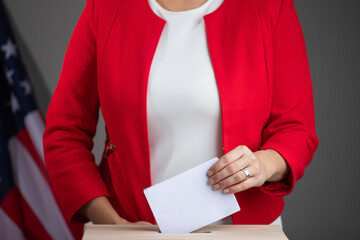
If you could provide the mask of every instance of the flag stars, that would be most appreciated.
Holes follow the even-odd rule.
[[[25,95],[30,95],[32,91],[31,85],[30,84],[28,80],[26,78],[25,80],[20,82],[20,86],[24,88],[24,91]]]
[[[6,77],[10,85],[13,85],[14,83],[14,82],[13,78],[12,78],[15,72],[14,69],[6,69]]]
[[[17,57],[16,45],[14,44],[10,38],[8,38],[7,43],[1,46],[1,50],[5,53],[5,60],[7,60],[12,56]]]
[[[11,95],[10,102],[10,103],[12,110],[13,114],[14,113],[19,110],[20,110],[20,105],[15,95],[14,94],[13,92]]]

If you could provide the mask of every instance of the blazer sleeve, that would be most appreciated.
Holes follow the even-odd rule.
[[[283,196],[288,194],[292,191],[295,184],[303,175],[305,169],[309,164],[318,145],[318,140],[315,130],[315,123],[312,85],[310,73],[303,34],[294,6],[293,0],[282,0],[276,24],[273,31],[273,77],[271,89],[272,94],[271,103],[271,111],[268,123],[263,132],[263,144],[262,149],[274,149],[284,158],[290,169],[290,173],[288,177],[285,181],[277,182],[267,182],[259,189],[268,194],[274,196]]]
[[[99,196],[109,196],[108,192],[95,163],[93,154],[91,152],[98,119],[99,105],[97,86],[97,70],[96,41],[93,23],[93,0],[87,0],[85,7],[78,21],[70,40],[65,56],[58,84],[56,88],[49,106],[46,118],[46,128],[43,136],[43,140],[46,166],[56,195],[65,216],[68,221],[82,222],[89,221],[77,211],[87,202],[92,199]]]

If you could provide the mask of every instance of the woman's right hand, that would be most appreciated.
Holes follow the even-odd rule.
[[[86,203],[80,210],[89,220],[95,224],[125,224],[148,225],[153,225],[149,223],[144,221],[142,221],[132,223],[123,218],[120,217],[111,204],[108,198],[104,196],[100,196],[100,197],[95,198]]]

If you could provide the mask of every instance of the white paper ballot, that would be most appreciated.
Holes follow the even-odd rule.
[[[160,229],[162,233],[188,233],[207,225],[232,214],[240,210],[234,194],[225,194],[220,191],[212,190],[211,186],[207,184],[208,179],[207,174],[208,169],[219,159],[215,158],[208,161],[182,173],[150,187],[144,190],[145,195]]]

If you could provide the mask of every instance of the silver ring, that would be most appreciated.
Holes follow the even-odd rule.
[[[243,169],[242,171],[245,175],[245,176],[247,180],[250,176],[250,174],[248,170],[247,169]]]

